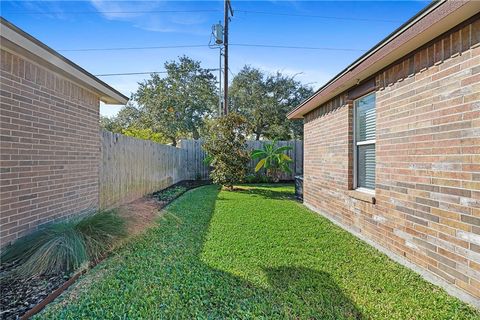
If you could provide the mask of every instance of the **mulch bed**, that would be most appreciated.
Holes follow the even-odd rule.
[[[0,265],[0,319],[16,319],[23,314],[34,307],[44,299],[52,292],[63,284],[69,277],[69,275],[61,273],[53,275],[36,277],[28,280],[22,279],[15,279],[7,274],[15,267],[14,263]]]
[[[16,279],[10,276],[10,272],[16,267],[15,263],[4,264],[0,264],[0,319],[5,320],[19,319],[27,312],[36,306],[71,278],[73,274],[60,273],[51,275],[44,275],[28,279]],[[160,210],[185,192],[196,187],[208,184],[206,181],[182,181],[168,188],[132,202],[119,208],[119,214],[123,216],[127,219],[127,228],[130,236],[138,234],[144,231],[154,220]]]
[[[165,205],[169,203],[181,195],[185,192],[191,189],[211,183],[207,181],[195,180],[187,180],[178,183],[170,187],[160,191],[153,193],[152,196],[161,202]]]

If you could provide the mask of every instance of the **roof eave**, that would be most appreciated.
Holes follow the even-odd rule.
[[[0,19],[2,28],[1,37],[21,48],[38,57],[42,60],[60,69],[70,76],[76,79],[90,89],[98,94],[100,100],[107,104],[126,104],[129,99],[124,95],[73,62],[41,42],[37,39],[25,32],[6,20],[2,16]]]
[[[362,56],[343,70],[303,102],[297,107],[287,114],[288,119],[301,119],[307,113],[318,107],[332,98],[354,86],[360,82],[372,76],[377,72],[424,44],[445,32],[462,21],[457,20],[462,17],[466,20],[480,11],[480,2],[474,1],[449,1],[443,0],[433,2],[384,39]],[[446,10],[438,10],[439,14],[435,16],[420,30],[416,30],[412,36],[406,41],[394,48],[395,50],[381,54],[380,53],[387,45],[438,9],[444,9],[444,6]],[[359,71],[368,59],[370,59],[375,55],[383,55],[380,59]],[[347,77],[351,78],[347,81],[340,81]],[[427,26],[431,32],[426,32]]]

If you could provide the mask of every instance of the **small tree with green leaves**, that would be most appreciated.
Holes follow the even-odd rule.
[[[213,182],[222,185],[228,189],[233,191],[233,184],[243,181],[247,171],[247,164],[249,160],[249,155],[246,146],[247,123],[244,117],[235,113],[230,113],[227,115],[214,120],[209,123],[208,128],[203,145],[203,149],[207,154],[209,163],[213,168],[210,175]]]
[[[293,160],[286,154],[284,152],[292,149],[292,147],[288,146],[277,147],[275,140],[271,143],[266,143],[263,145],[263,149],[257,149],[252,152],[251,156],[254,160],[260,158],[260,159],[255,168],[255,172],[258,172],[260,169],[265,168],[269,177],[271,177],[274,182],[278,182],[280,178],[280,174],[283,172],[292,173],[289,165]]]

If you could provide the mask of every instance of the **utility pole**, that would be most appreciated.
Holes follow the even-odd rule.
[[[220,117],[222,114],[223,110],[223,106],[222,87],[222,49],[223,48],[219,47],[219,89],[219,101],[218,116]]]
[[[223,111],[224,115],[228,115],[228,35],[229,29],[228,27],[229,23],[230,15],[233,16],[233,10],[231,6],[230,0],[224,0],[224,6],[225,4],[224,11],[224,79],[223,83],[224,87],[224,92]]]

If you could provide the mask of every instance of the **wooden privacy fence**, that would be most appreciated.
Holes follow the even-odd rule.
[[[204,180],[209,179],[209,167],[204,162],[206,155],[201,147],[202,141],[200,140],[181,140],[179,146],[186,151],[184,155],[186,157],[185,166],[185,174],[188,179],[199,179]],[[285,153],[291,157],[293,161],[290,165],[292,172],[291,174],[281,174],[281,180],[293,180],[295,176],[303,173],[303,141],[299,140],[291,140],[289,141],[277,141],[277,146],[290,146],[293,148]],[[263,144],[272,142],[270,141],[249,140],[247,143],[247,148],[250,152],[255,149],[262,149]],[[254,169],[258,161],[252,159],[248,164],[248,171],[252,174],[254,173]]]
[[[130,202],[145,195],[168,187],[182,180],[209,180],[209,167],[204,161],[206,155],[201,146],[202,140],[181,140],[178,147],[173,147],[109,132],[102,130],[102,159],[99,182],[99,199],[101,208],[107,208]],[[290,145],[293,149],[286,153],[294,160],[290,165],[292,173],[282,175],[281,180],[293,180],[294,176],[303,173],[303,146],[302,141],[279,141],[278,146]],[[261,148],[265,141],[247,141],[248,151]],[[249,172],[253,174],[258,160],[251,160],[248,165]]]
[[[102,161],[100,171],[100,208],[106,208],[132,201],[152,192],[166,188],[186,178],[183,173],[184,167],[184,150],[170,146],[133,138],[119,134],[102,131]]]

